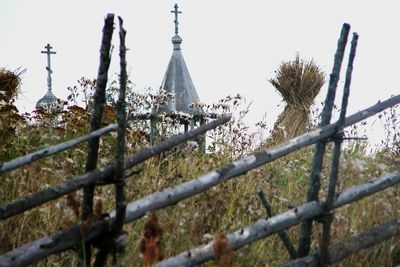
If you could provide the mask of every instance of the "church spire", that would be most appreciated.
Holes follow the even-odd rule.
[[[179,32],[179,27],[178,14],[183,13],[178,10],[178,5],[175,3],[174,10],[170,12],[175,14],[175,34],[172,39],[173,47],[173,52],[162,83],[161,88],[172,94],[173,98],[164,109],[164,111],[171,112],[182,112],[192,114],[202,114],[203,110],[195,105],[192,105],[199,102],[199,98],[193,83],[181,51],[180,46],[182,39],[178,34]]]

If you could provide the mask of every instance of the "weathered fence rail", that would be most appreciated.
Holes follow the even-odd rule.
[[[397,219],[389,222],[378,225],[370,229],[366,230],[343,241],[337,244],[328,247],[328,252],[327,263],[332,264],[340,261],[354,253],[366,248],[370,247],[395,236],[400,234],[400,220]],[[314,267],[318,266],[319,262],[319,252],[311,255],[288,263],[285,267],[303,267],[305,266]]]
[[[114,183],[116,188],[116,209],[106,217],[93,222],[90,228],[83,233],[80,224],[31,242],[0,256],[0,267],[11,266],[25,266],[52,254],[62,252],[78,245],[85,244],[80,253],[81,263],[90,264],[92,242],[102,238],[111,239],[115,244],[121,235],[122,225],[138,219],[151,211],[163,208],[203,192],[230,179],[244,174],[253,169],[307,146],[317,143],[312,172],[310,176],[308,197],[305,204],[267,219],[260,219],[255,223],[227,235],[227,244],[225,251],[234,250],[303,222],[300,246],[298,252],[292,250],[291,257],[304,256],[308,257],[293,261],[289,266],[325,265],[339,260],[349,254],[399,233],[399,224],[398,220],[374,228],[334,246],[329,244],[330,221],[333,210],[400,183],[400,173],[389,174],[364,184],[354,186],[336,196],[335,191],[343,128],[364,120],[385,109],[400,103],[400,95],[391,98],[345,118],[353,63],[358,35],[353,36],[340,117],[336,123],[330,124],[331,116],[339,74],[350,26],[345,23],[339,40],[328,92],[319,128],[267,150],[250,155],[190,181],[155,193],[126,205],[124,194],[124,170],[131,168],[177,145],[206,132],[230,120],[230,115],[225,115],[194,130],[168,139],[160,143],[144,149],[124,159],[125,99],[126,70],[125,49],[125,32],[120,18],[120,55],[121,61],[120,90],[117,119],[118,123],[99,129],[99,120],[104,102],[103,96],[107,79],[109,59],[109,44],[112,34],[113,16],[108,15],[105,22],[99,71],[100,81],[96,89],[96,99],[91,121],[91,131],[88,135],[37,151],[28,155],[0,164],[0,174],[19,168],[41,158],[58,153],[86,141],[90,141],[86,174],[76,176],[69,180],[16,200],[0,205],[0,219],[4,220],[74,191],[85,188],[83,221],[90,215],[92,207],[93,189],[99,182]],[[194,248],[158,263],[157,266],[188,266],[205,262],[216,257],[212,243]],[[101,168],[96,168],[97,160],[98,138],[114,130],[118,131],[116,162]],[[323,203],[318,201],[321,165],[325,150],[325,144],[330,141],[335,141],[333,163],[327,200]],[[326,217],[320,252],[308,256],[311,229],[310,223],[318,217]],[[95,260],[95,266],[103,266],[107,257],[113,248],[102,246]],[[370,241],[365,244],[357,245],[343,252],[349,242],[356,244],[363,238]],[[371,236],[377,233],[383,233],[378,239],[372,240]]]
[[[29,154],[4,163],[0,163],[0,175],[6,172],[11,171],[29,164],[41,159],[69,149],[79,144],[87,141],[91,139],[96,138],[117,130],[118,126],[117,124],[110,124],[110,125],[92,132],[84,136],[79,137],[62,143],[39,150]]]

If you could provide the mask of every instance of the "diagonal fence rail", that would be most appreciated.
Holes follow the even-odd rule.
[[[123,130],[125,121],[124,112],[124,77],[126,70],[124,37],[125,33],[120,18],[120,46],[121,68],[120,93],[118,115],[118,124],[113,124],[101,129],[94,126],[88,135],[44,149],[8,162],[0,164],[0,174],[22,167],[41,158],[66,150],[82,142],[89,141],[95,144],[99,137],[112,131],[118,130],[118,147],[116,162],[101,168],[95,168],[97,145],[94,145],[88,159],[92,161],[85,174],[76,176],[69,180],[5,204],[0,205],[0,220],[4,220],[81,188],[87,188],[87,216],[91,214],[91,203],[93,187],[102,183],[114,183],[117,190],[116,210],[110,212],[109,217],[96,220],[83,234],[81,224],[77,224],[67,229],[31,242],[0,256],[0,267],[11,266],[25,266],[52,254],[59,253],[80,245],[84,242],[85,248],[81,250],[80,258],[83,264],[90,265],[92,241],[100,240],[115,242],[120,238],[123,224],[137,220],[149,212],[169,206],[206,191],[212,187],[244,174],[251,170],[309,145],[317,144],[316,162],[310,177],[310,191],[312,196],[319,192],[319,181],[312,180],[319,176],[320,169],[319,162],[323,157],[325,144],[330,141],[334,141],[338,148],[333,161],[338,163],[342,129],[364,120],[383,110],[400,103],[400,95],[393,97],[345,118],[345,113],[351,77],[352,63],[355,54],[351,52],[346,78],[345,91],[342,103],[342,114],[337,122],[330,124],[330,118],[342,59],[335,61],[333,73],[323,113],[324,121],[318,129],[302,135],[265,151],[258,152],[228,164],[214,171],[180,185],[157,192],[129,204],[125,203],[123,189],[124,184],[123,171],[151,158],[207,131],[225,123],[230,120],[230,115],[225,115],[184,134],[170,138],[124,159],[123,154]],[[305,204],[265,220],[261,219],[254,224],[227,235],[227,244],[225,251],[234,250],[281,231],[300,223],[304,223],[306,229],[301,236],[303,240],[293,258],[299,255],[308,257],[295,260],[293,267],[307,262],[323,265],[339,260],[348,254],[338,252],[340,246],[361,237],[355,237],[333,246],[329,244],[329,234],[330,224],[326,224],[325,238],[321,242],[321,251],[316,254],[308,255],[311,229],[308,225],[318,217],[328,217],[336,209],[394,185],[400,183],[400,173],[393,173],[361,185],[357,185],[334,197],[335,181],[338,172],[333,171],[331,175],[330,196],[325,204],[315,199],[308,199]],[[194,248],[158,263],[157,266],[189,266],[205,262],[216,257],[213,247],[213,243]],[[109,253],[115,248],[115,243],[113,247],[101,247],[95,259],[95,266],[103,266]],[[344,50],[350,26],[345,23],[338,45],[337,57],[343,57]],[[399,233],[398,221],[388,223],[388,229],[379,241]],[[370,236],[386,226],[379,226],[366,232],[365,236]],[[350,252],[356,252],[366,246],[358,245]],[[101,109],[101,100],[96,107]],[[355,53],[355,46],[352,42],[352,47]],[[99,74],[102,68],[100,63]],[[106,75],[103,69],[102,76]]]

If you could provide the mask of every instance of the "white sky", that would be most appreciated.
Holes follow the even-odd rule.
[[[400,21],[396,1],[347,1],[343,0],[331,1],[312,0],[294,1],[282,0],[278,1],[186,0],[142,0],[138,1],[98,0],[94,1],[14,0],[0,0],[0,66],[12,69],[19,67],[28,69],[23,77],[22,94],[17,104],[21,111],[31,111],[37,101],[46,91],[46,55],[39,53],[50,42],[57,54],[52,56],[53,82],[53,92],[57,97],[65,99],[68,95],[67,86],[75,85],[80,76],[96,77],[99,60],[101,33],[106,13],[115,13],[123,18],[127,32],[128,62],[132,74],[131,78],[138,88],[150,87],[159,88],[172,51],[171,38],[174,32],[173,15],[170,11],[176,1],[183,13],[180,17],[180,35],[183,39],[182,51],[201,100],[206,103],[211,103],[226,95],[239,93],[245,96],[248,102],[253,102],[248,120],[250,125],[262,119],[265,111],[271,127],[284,106],[277,107],[281,100],[271,85],[267,82],[282,61],[293,59],[297,51],[304,59],[313,59],[327,74],[331,73],[334,54],[342,24],[346,22],[352,24],[351,32],[355,31],[360,35],[351,88],[349,114],[399,93],[400,79],[398,64],[400,60],[400,38],[398,32]],[[118,38],[114,32],[113,42],[116,47],[110,73],[118,72]],[[344,74],[343,70],[337,99],[340,104]],[[322,100],[326,91],[326,84],[318,99]],[[380,131],[376,129],[371,136],[376,136]],[[375,123],[376,128],[381,128],[381,124]]]

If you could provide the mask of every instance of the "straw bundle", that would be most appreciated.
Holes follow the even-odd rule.
[[[18,114],[18,110],[13,103],[15,100],[18,93],[21,81],[20,76],[24,71],[20,71],[18,68],[16,71],[11,71],[3,69],[0,69],[0,141],[0,162],[2,161],[9,160],[10,158],[15,156],[10,148],[13,146],[14,137],[16,130],[16,126],[21,123],[25,123],[25,119],[22,116]]]
[[[311,105],[312,105],[321,88],[325,82],[325,74],[312,60],[308,62],[301,59],[297,53],[295,60],[282,63],[276,73],[276,77],[269,80],[269,81],[281,95],[286,103],[286,107],[279,117],[275,124],[272,134],[272,143],[277,144],[295,137],[307,131],[310,124],[310,119],[309,117]]]
[[[12,103],[15,99],[16,96],[18,92],[21,81],[20,77],[19,76],[24,72],[22,69],[22,71],[18,69],[14,71],[13,72],[5,69],[0,69],[0,100],[1,102]]]

